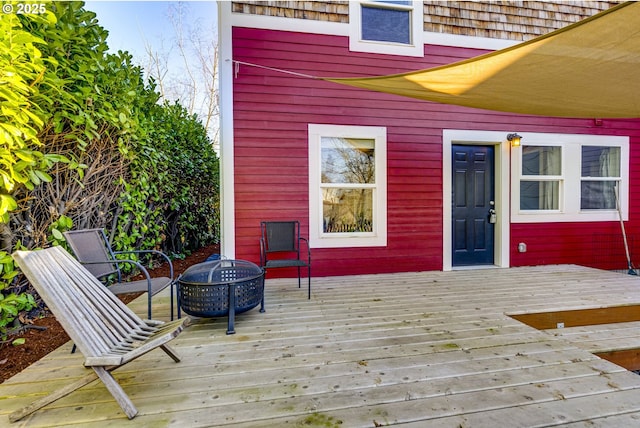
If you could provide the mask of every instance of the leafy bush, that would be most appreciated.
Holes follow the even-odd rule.
[[[41,184],[53,180],[48,171],[56,161],[65,161],[65,158],[43,154],[41,150],[43,145],[37,135],[42,128],[44,112],[40,105],[31,100],[38,94],[37,84],[42,80],[46,62],[42,57],[38,46],[44,44],[43,40],[25,30],[17,16],[9,14],[4,16],[0,23],[0,33],[5,35],[0,41],[0,241],[4,250],[0,252],[0,335],[4,332],[6,327],[21,310],[31,309],[35,303],[33,296],[24,292],[18,293],[12,292],[9,287],[18,274],[8,253],[13,247],[11,230],[8,225],[12,212],[21,208],[24,203],[18,197],[24,189],[30,190]],[[49,24],[56,20],[51,13],[33,18]]]

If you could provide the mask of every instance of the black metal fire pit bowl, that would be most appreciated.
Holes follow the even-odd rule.
[[[228,316],[228,325],[227,334],[235,334],[234,324],[235,314],[245,312],[261,304],[260,312],[264,312],[264,270],[249,261],[239,260],[227,260],[223,259],[204,262],[190,267],[178,277],[178,316],[180,316],[180,309],[190,315],[198,317],[209,318],[224,316]]]

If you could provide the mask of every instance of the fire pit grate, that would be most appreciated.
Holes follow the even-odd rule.
[[[190,266],[177,280],[179,308],[189,315],[208,318],[228,315],[228,325],[227,334],[235,334],[234,325],[235,314],[245,312],[261,304],[260,312],[264,312],[264,271],[256,265],[250,262],[242,260],[214,260]]]

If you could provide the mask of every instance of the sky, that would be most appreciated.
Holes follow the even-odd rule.
[[[182,15],[182,26],[184,34],[195,33],[200,42],[217,40],[217,1],[141,1],[111,0],[109,1],[85,1],[85,9],[96,13],[99,24],[109,32],[107,43],[111,52],[115,53],[120,50],[129,52],[133,57],[134,63],[149,71],[150,60],[146,47],[150,46],[153,51],[166,59],[167,69],[165,76],[166,86],[176,88],[165,91],[169,100],[173,101],[182,96],[181,102],[188,110],[199,114],[201,118],[206,115],[206,99],[199,95],[190,109],[183,95],[178,92],[185,87],[185,80],[188,75],[183,58],[180,54],[176,43],[177,37],[174,23]],[[188,68],[194,74],[201,72],[202,68],[198,59],[194,53],[195,49],[192,44],[186,43],[187,48],[191,48],[187,60],[193,65]],[[215,133],[216,124],[215,122],[208,127],[210,136]],[[203,87],[197,87],[198,94],[210,93]],[[207,77],[203,76],[194,80],[201,82]]]
[[[123,0],[113,1],[86,1],[85,8],[96,13],[99,24],[109,31],[108,42],[111,51],[126,50],[137,58],[144,59],[146,42],[159,49],[163,46],[168,46],[175,41],[176,36],[170,18],[171,8],[175,8],[179,4],[186,8],[185,16],[188,20],[187,25],[198,25],[203,29],[215,30],[217,22],[217,8],[216,1],[129,1]]]

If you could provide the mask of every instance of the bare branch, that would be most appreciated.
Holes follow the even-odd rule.
[[[218,77],[218,44],[216,36],[217,32],[215,28],[202,28],[202,20],[192,17],[189,2],[176,2],[169,5],[167,12],[175,34],[175,38],[172,44],[172,48],[167,48],[163,43],[160,50],[154,50],[149,44],[145,42],[147,73],[155,80],[162,100],[169,101],[177,101],[186,108],[190,114],[197,114],[207,130],[212,141],[217,142],[219,122],[219,101],[217,81]],[[170,73],[172,66],[179,66],[180,72],[176,75]]]

